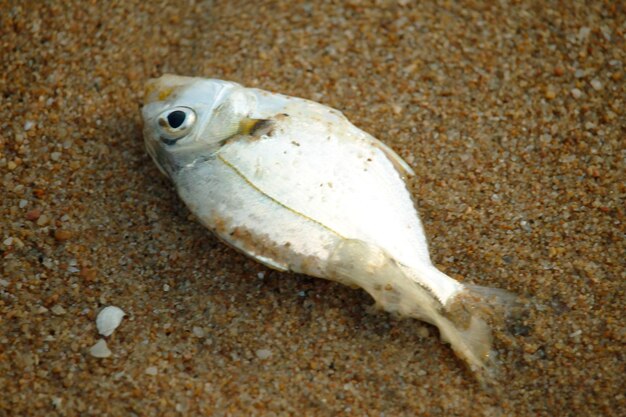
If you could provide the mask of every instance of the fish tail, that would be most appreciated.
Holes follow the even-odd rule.
[[[435,324],[439,327],[442,339],[450,344],[457,355],[464,359],[479,381],[485,386],[490,386],[497,374],[497,361],[493,345],[492,328],[502,325],[506,319],[521,312],[521,306],[516,295],[504,290],[468,284],[464,284],[463,290],[446,303],[444,310],[444,319]]]
[[[330,278],[350,286],[363,288],[375,299],[376,305],[386,311],[400,316],[416,318],[430,323],[438,327],[442,340],[450,344],[457,356],[464,360],[483,386],[490,386],[496,369],[495,355],[492,349],[492,332],[490,324],[493,318],[497,318],[501,311],[510,311],[516,299],[514,295],[502,290],[470,285],[465,285],[463,291],[451,299],[445,306],[426,288],[410,276],[382,249],[359,240],[343,240],[336,248],[329,260],[328,269]]]

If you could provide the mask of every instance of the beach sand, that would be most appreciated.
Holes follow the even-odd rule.
[[[626,128],[625,116],[626,10],[622,2],[447,1],[226,2],[8,1],[0,5],[0,121],[1,222],[0,229],[0,416],[344,415],[397,416],[615,416],[626,408],[625,262]],[[165,72],[226,79],[277,92],[313,99],[341,110],[351,121],[395,149],[418,173],[410,182],[437,267],[461,281],[514,291],[526,300],[527,313],[495,334],[500,363],[500,391],[484,391],[431,325],[370,311],[371,300],[365,293],[322,280],[272,271],[223,245],[196,222],[146,154],[142,140],[140,110],[144,81]],[[128,314],[107,341],[112,356],[96,359],[88,351],[100,338],[94,324],[97,313],[108,304],[118,306]]]

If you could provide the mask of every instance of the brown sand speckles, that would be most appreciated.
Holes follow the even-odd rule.
[[[132,0],[121,2],[4,2],[0,11],[0,121],[0,179],[2,186],[0,237],[0,415],[523,415],[616,415],[626,407],[624,342],[626,145],[625,101],[626,11],[621,2],[431,2],[391,1],[303,2],[146,2]],[[146,154],[142,144],[139,108],[145,79],[165,72],[216,77],[323,102],[342,110],[353,122],[383,140],[407,160],[417,174],[410,184],[419,206],[437,265],[457,278],[534,297],[528,316],[509,326],[513,336],[500,335],[498,344],[503,385],[499,398],[481,390],[449,348],[439,343],[436,329],[416,321],[397,321],[384,313],[369,314],[367,295],[329,282],[270,271],[221,244],[193,220]],[[109,303],[121,307],[128,315],[107,343],[113,355],[98,360],[88,353],[99,338],[95,325],[96,312]]]

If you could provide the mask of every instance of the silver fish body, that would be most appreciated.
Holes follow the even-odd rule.
[[[424,320],[439,327],[443,339],[476,371],[486,370],[490,357],[490,332],[484,320],[472,312],[474,303],[483,304],[485,294],[505,297],[495,291],[470,289],[436,269],[431,262],[423,228],[404,178],[414,173],[401,158],[381,142],[353,125],[338,111],[312,101],[247,88],[225,81],[166,75],[149,82],[143,111],[145,146],[161,170],[172,179],[181,198],[203,224],[225,242],[271,268],[329,279],[366,290],[384,310]]]

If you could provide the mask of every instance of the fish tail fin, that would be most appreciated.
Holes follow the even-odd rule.
[[[470,285],[465,285],[463,291],[454,297],[444,307],[434,296],[431,291],[421,285],[404,270],[382,249],[359,240],[343,240],[337,246],[330,258],[328,266],[329,278],[350,286],[363,288],[374,298],[378,307],[400,316],[416,318],[431,323],[439,328],[442,340],[450,344],[456,354],[465,361],[483,387],[491,386],[492,379],[495,375],[495,356],[492,350],[492,333],[490,323],[493,318],[498,318],[500,310],[509,311],[517,298],[507,291]]]
[[[497,364],[495,352],[492,347],[493,343],[492,328],[502,325],[506,319],[520,312],[520,307],[517,296],[505,290],[468,284],[464,284],[464,289],[447,303],[444,309],[444,320],[435,323],[440,329],[442,339],[450,344],[457,355],[465,360],[480,382],[485,386],[490,386],[497,373]]]
[[[467,365],[473,372],[481,382],[486,378],[490,379],[493,375],[492,350],[492,334],[491,329],[487,322],[481,318],[477,317],[472,317],[469,324],[465,328],[456,324],[453,320],[444,317],[436,320],[434,324],[438,327],[442,341],[449,343],[457,356],[464,360]]]

